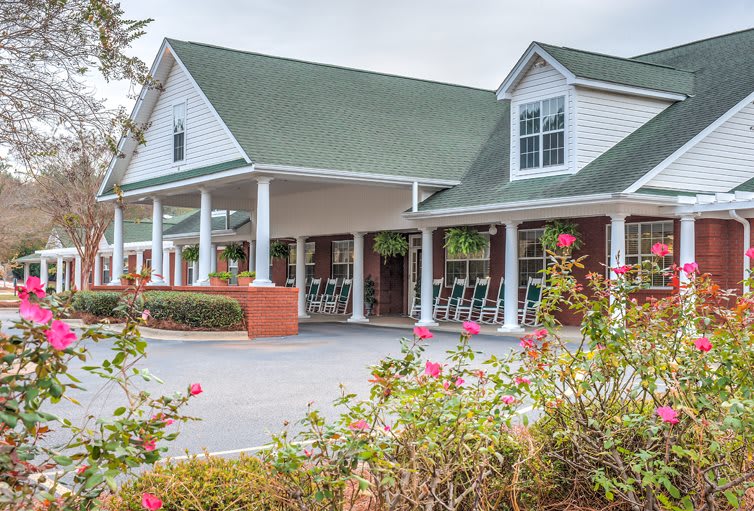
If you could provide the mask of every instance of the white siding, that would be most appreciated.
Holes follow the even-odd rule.
[[[542,66],[531,66],[512,91],[511,96],[511,139],[510,162],[511,176],[512,180],[567,173],[573,171],[574,167],[573,157],[574,151],[574,131],[573,127],[574,113],[574,101],[573,88],[566,83],[566,78],[551,65],[546,64]],[[519,130],[518,121],[520,105],[533,101],[551,98],[564,95],[566,101],[565,160],[565,165],[552,168],[528,169],[519,173]]]
[[[174,64],[165,83],[164,91],[160,94],[150,118],[150,125],[145,134],[147,144],[138,147],[129,164],[121,183],[125,184],[242,158],[241,154],[224,128],[178,64]],[[179,165],[173,163],[172,142],[172,106],[182,101],[187,101],[186,116],[186,139],[185,160]]]
[[[678,190],[690,190],[708,192],[726,192],[754,177],[754,114],[754,105],[749,104],[663,170],[653,179],[647,183],[647,187]]]
[[[577,87],[576,92],[576,106],[578,119],[576,123],[577,169],[581,169],[651,119],[670,105],[669,101],[620,94]]]

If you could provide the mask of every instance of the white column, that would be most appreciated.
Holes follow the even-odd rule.
[[[123,213],[121,205],[116,202],[114,209],[113,251],[113,255],[111,267],[111,280],[110,285],[120,285],[120,281],[123,271],[124,252],[123,239]]]
[[[40,262],[40,279],[45,288],[49,280],[47,259],[43,258],[42,258]],[[58,272],[60,271],[59,269]]]
[[[82,260],[81,256],[76,256],[74,262],[75,266],[74,273],[74,285],[77,290],[81,290],[83,282],[82,275]]]
[[[201,193],[200,228],[199,250],[200,254],[198,268],[198,275],[196,276],[194,285],[205,286],[209,286],[209,277],[208,275],[211,271],[211,237],[212,219],[211,215],[212,207],[211,193],[207,190],[202,188]]]
[[[683,215],[680,220],[680,244],[679,263],[682,267],[685,264],[695,262],[695,217],[692,215]],[[684,271],[680,271],[680,279],[683,284],[690,280]]]
[[[94,286],[100,286],[102,283],[102,258],[101,254],[97,253],[94,260],[93,281]]]
[[[183,246],[177,246],[175,252],[175,258],[174,265],[175,263],[173,284],[175,286],[182,286],[183,282],[182,267],[183,267],[182,254]]]
[[[153,207],[152,228],[152,245],[151,266],[152,274],[150,284],[155,285],[165,285],[163,269],[163,209],[161,199],[156,196],[152,198]]]
[[[262,176],[257,179],[256,237],[256,250],[255,265],[256,277],[251,286],[275,286],[270,279],[270,258],[269,254],[270,246],[270,215],[269,211],[270,201],[270,177]]]
[[[165,285],[170,285],[170,252],[166,247],[162,253],[162,275]]]
[[[422,236],[422,244],[421,248],[422,252],[421,261],[421,315],[419,320],[415,325],[426,327],[439,325],[434,321],[433,312],[433,285],[432,283],[434,274],[433,269],[433,234],[434,228],[428,227],[421,228]]]
[[[214,273],[217,272],[217,245],[212,243],[211,247],[211,251],[210,268],[210,272]]]
[[[525,331],[519,323],[519,296],[518,239],[518,222],[506,222],[505,247],[504,290],[504,323],[498,330],[498,332],[507,333],[517,333]]]
[[[348,322],[365,323],[369,321],[364,315],[364,233],[360,232],[353,233],[354,241],[354,267],[353,272],[352,303],[353,307],[352,312],[352,316],[347,320]]]
[[[61,293],[63,291],[64,281],[64,268],[65,264],[62,256],[58,256],[56,262],[56,284],[55,288],[57,293]]]
[[[28,280],[30,276],[30,263],[24,263],[24,282],[25,284]]]
[[[136,263],[135,272],[140,274],[143,269],[144,265],[144,250],[137,250],[136,253]]]
[[[299,319],[305,319],[311,317],[306,314],[306,286],[305,282],[306,278],[306,256],[305,251],[306,241],[306,237],[300,236],[296,240],[296,286],[298,289],[298,315]]]
[[[622,214],[611,215],[611,234],[610,243],[611,247],[609,264],[610,268],[610,279],[613,280],[618,276],[614,273],[613,269],[625,264],[625,221],[626,215]]]

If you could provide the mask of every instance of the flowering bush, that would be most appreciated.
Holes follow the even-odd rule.
[[[126,302],[119,306],[119,311],[127,320],[121,333],[109,334],[90,328],[78,335],[59,319],[69,313],[69,306],[55,297],[48,297],[38,278],[32,277],[20,290],[20,321],[14,323],[15,334],[0,336],[0,482],[0,503],[3,509],[24,510],[37,508],[75,510],[97,508],[99,498],[106,489],[116,490],[115,476],[130,473],[141,466],[153,464],[165,449],[164,442],[172,440],[178,435],[172,422],[190,420],[179,412],[194,393],[188,387],[186,393],[156,397],[136,388],[134,380],[155,380],[148,370],[136,366],[145,355],[146,343],[139,335],[141,289],[146,281],[140,281]],[[55,404],[63,400],[77,402],[70,395],[71,391],[81,389],[78,378],[68,367],[75,360],[87,361],[87,343],[111,339],[113,356],[97,364],[85,365],[80,369],[104,379],[105,388],[121,389],[125,404],[114,409],[111,416],[87,415],[82,425],[54,415]],[[59,445],[53,445],[48,435],[55,430],[64,431],[69,440]],[[159,495],[147,499],[151,509],[158,509]],[[61,481],[65,481],[66,492],[62,491]]]

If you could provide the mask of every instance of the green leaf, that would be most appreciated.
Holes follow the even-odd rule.
[[[73,463],[71,459],[67,456],[61,455],[56,455],[58,456],[53,456],[53,460],[57,463],[62,466],[68,466],[72,464]]]
[[[84,486],[85,489],[90,489],[94,487],[103,482],[104,478],[103,474],[99,472],[94,472],[96,473],[91,474],[87,480]]]

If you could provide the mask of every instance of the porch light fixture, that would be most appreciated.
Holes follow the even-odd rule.
[[[497,232],[498,230],[496,224],[490,224],[490,226],[488,232],[491,236],[493,236],[498,233]]]

